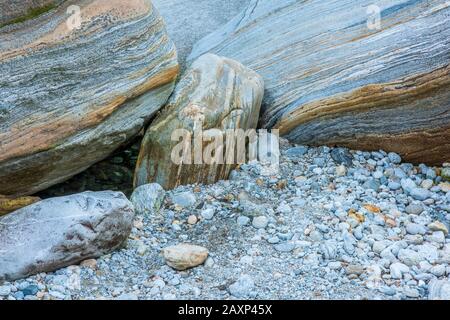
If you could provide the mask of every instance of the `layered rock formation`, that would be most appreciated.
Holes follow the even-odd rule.
[[[133,207],[123,194],[111,192],[101,192],[97,193],[88,192],[66,197],[48,199],[32,205],[0,218],[0,280],[13,280],[42,272],[47,272],[78,263],[89,258],[95,258],[108,253],[120,247],[127,238],[131,231],[134,214]]]
[[[48,11],[29,17],[28,9],[48,5],[48,1],[33,1],[23,0],[23,15],[31,18],[19,23],[11,23],[0,28],[0,140],[0,194],[9,195],[25,195],[33,193],[65,180],[108,156],[111,152],[137,134],[166,101],[172,91],[178,72],[178,66],[175,47],[167,35],[163,21],[149,0],[115,1],[98,0],[67,1],[53,8],[60,1],[50,1],[52,5]],[[1,16],[2,21],[20,21],[18,12],[14,17]],[[68,10],[70,5],[78,6],[79,10]],[[2,9],[11,5],[1,2]]]
[[[398,152],[408,161],[441,164],[450,159],[450,21],[450,3],[444,0],[416,1],[402,0],[384,1],[377,3],[379,7],[373,6],[373,1],[335,0],[331,1],[253,0],[247,9],[226,25],[199,42],[191,53],[191,60],[209,51],[235,59],[263,75],[266,86],[266,95],[263,104],[261,126],[279,128],[281,134],[298,143],[319,145],[324,144],[345,146],[357,149],[381,149]]]
[[[165,109],[153,122],[146,133],[142,144],[135,174],[135,187],[152,182],[157,182],[166,190],[171,189],[179,185],[198,183],[213,183],[218,180],[228,178],[229,173],[234,166],[230,161],[226,161],[226,154],[235,150],[225,150],[226,138],[224,138],[227,129],[251,129],[256,127],[264,90],[263,80],[259,75],[235,61],[211,54],[207,54],[199,58],[184,75],[178,84]],[[219,141],[217,134],[223,139],[223,163],[214,157],[208,161],[204,156],[209,148],[213,148]],[[196,133],[200,133],[200,153],[196,146],[199,141]],[[182,157],[178,163],[173,156],[180,154]]]
[[[169,36],[174,42],[177,48],[178,57],[183,69],[187,68],[185,61],[191,51],[194,44],[203,37],[225,24],[247,6],[250,0],[157,0],[153,0],[154,5],[160,13],[166,23]]]

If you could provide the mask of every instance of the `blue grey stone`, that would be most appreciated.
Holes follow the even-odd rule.
[[[431,198],[432,195],[430,191],[422,188],[415,188],[410,191],[411,198],[412,197],[417,200],[423,201],[429,198]]]
[[[400,164],[402,160],[400,155],[396,154],[398,153],[390,152],[388,155],[389,160],[393,163],[396,164]]]
[[[30,285],[23,289],[22,291],[25,297],[26,296],[33,295],[33,296],[37,294],[39,290],[38,286],[36,285]]]
[[[380,182],[374,179],[368,179],[363,185],[364,188],[367,189],[371,189],[375,191],[378,191],[380,187]]]
[[[305,146],[300,146],[292,148],[291,148],[286,151],[286,156],[291,157],[300,157],[306,154],[307,153],[309,148]]]
[[[338,164],[344,164],[349,167],[353,164],[353,156],[349,151],[348,149],[342,148],[336,148],[331,151],[331,156],[334,161]]]
[[[275,250],[279,251],[280,252],[290,252],[294,250],[295,248],[295,244],[291,242],[283,242],[285,243],[281,243],[274,246]]]
[[[401,184],[397,182],[391,181],[388,183],[388,187],[392,190],[395,191],[400,189],[401,188]]]

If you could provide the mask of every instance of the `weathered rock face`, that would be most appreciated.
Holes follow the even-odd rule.
[[[0,144],[0,194],[11,195],[25,195],[34,193],[69,178],[108,156],[111,152],[137,134],[170,96],[178,73],[178,66],[175,47],[166,34],[163,21],[149,0],[138,0],[126,1],[89,0],[85,1],[66,1],[59,6],[30,20],[0,28]],[[67,13],[68,5],[80,6],[80,15]],[[81,27],[77,29],[76,18],[80,17]]]
[[[48,272],[83,261],[90,258],[95,258],[108,253],[120,247],[131,231],[134,214],[133,206],[122,193],[108,192],[101,192],[97,193],[88,192],[66,197],[48,199],[24,208],[0,218],[0,280],[12,280],[17,279],[41,272]]]
[[[179,185],[198,183],[213,183],[221,179],[227,178],[234,165],[212,161],[207,162],[203,156],[211,146],[215,146],[219,139],[204,139],[208,134],[220,130],[220,135],[226,144],[222,134],[228,129],[240,128],[245,129],[256,128],[264,89],[263,79],[251,70],[233,60],[208,54],[199,58],[186,73],[178,84],[165,109],[150,126],[143,140],[135,175],[135,187],[152,182],[157,182],[166,190],[174,188]],[[189,149],[185,155],[189,155],[191,165],[183,159],[183,163],[173,161],[173,155]],[[200,135],[200,144],[203,150],[200,154],[200,162],[195,148],[197,133],[201,128],[203,132],[203,143]],[[181,145],[179,139],[184,137],[177,134],[186,132],[191,136],[181,142],[182,151],[176,147]],[[186,141],[189,147],[184,149]],[[223,155],[228,151],[224,150]]]
[[[194,44],[203,37],[214,31],[221,26],[225,24],[247,6],[250,0],[157,0],[153,0],[154,5],[160,13],[166,23],[169,36],[174,42],[176,46],[180,64],[184,70],[186,58],[191,51]]]
[[[301,144],[319,144],[339,145],[360,149],[381,149],[398,152],[408,161],[441,164],[450,158],[450,61],[450,7],[448,1],[442,0],[421,1],[395,0],[380,3],[380,24],[378,29],[373,1],[337,0],[333,1],[253,0],[247,9],[226,25],[202,40],[196,45],[191,55],[191,60],[209,51],[238,60],[263,76],[266,84],[266,91],[261,126],[279,128],[281,133],[291,140]]]

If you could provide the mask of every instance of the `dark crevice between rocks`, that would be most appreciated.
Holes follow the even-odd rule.
[[[100,162],[95,164],[85,171],[64,182],[49,188],[35,195],[43,199],[55,197],[70,195],[87,191],[102,191],[107,190],[123,192],[129,198],[133,190],[133,178],[141,143],[143,137],[139,136],[123,147],[117,150],[108,158]]]

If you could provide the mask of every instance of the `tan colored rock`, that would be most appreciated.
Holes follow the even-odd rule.
[[[165,104],[173,89],[178,70],[176,48],[166,34],[164,22],[149,0],[118,0],[34,1],[20,0],[15,2],[18,9],[22,3],[31,8],[41,8],[40,4],[55,3],[44,13],[28,16],[24,20],[0,27],[0,188],[0,194],[19,196],[32,194],[68,179],[107,157],[116,149],[137,135],[161,107]],[[81,10],[70,13],[69,6],[76,6]],[[1,1],[0,8],[12,6]]]
[[[236,163],[230,164],[226,155],[229,151],[237,154],[236,150],[227,150],[226,145],[228,141],[226,134],[226,129],[256,129],[264,91],[263,79],[257,74],[236,61],[211,54],[207,54],[199,58],[183,76],[178,84],[165,109],[150,126],[145,135],[140,152],[135,174],[135,187],[152,182],[158,183],[166,190],[172,189],[179,185],[200,183],[209,184],[228,177]],[[220,138],[223,142],[222,163],[214,158],[207,162],[205,155],[208,149],[214,147]],[[173,157],[183,153],[184,149],[186,152],[183,161],[174,162]],[[206,139],[207,134],[216,134],[212,139]],[[202,150],[196,153],[196,146],[200,146]]]
[[[40,201],[41,199],[38,197],[22,197],[16,198],[8,197],[0,195],[0,216],[13,212],[27,206]]]
[[[448,182],[441,182],[439,185],[439,186],[444,193],[450,192],[450,183]]]
[[[446,225],[439,221],[434,221],[428,225],[428,228],[432,231],[440,231],[444,232],[445,235],[448,235],[448,229]]]
[[[166,262],[169,266],[175,269],[180,271],[195,267],[204,263],[208,256],[208,250],[204,247],[188,244],[181,244],[165,248],[162,252]]]

